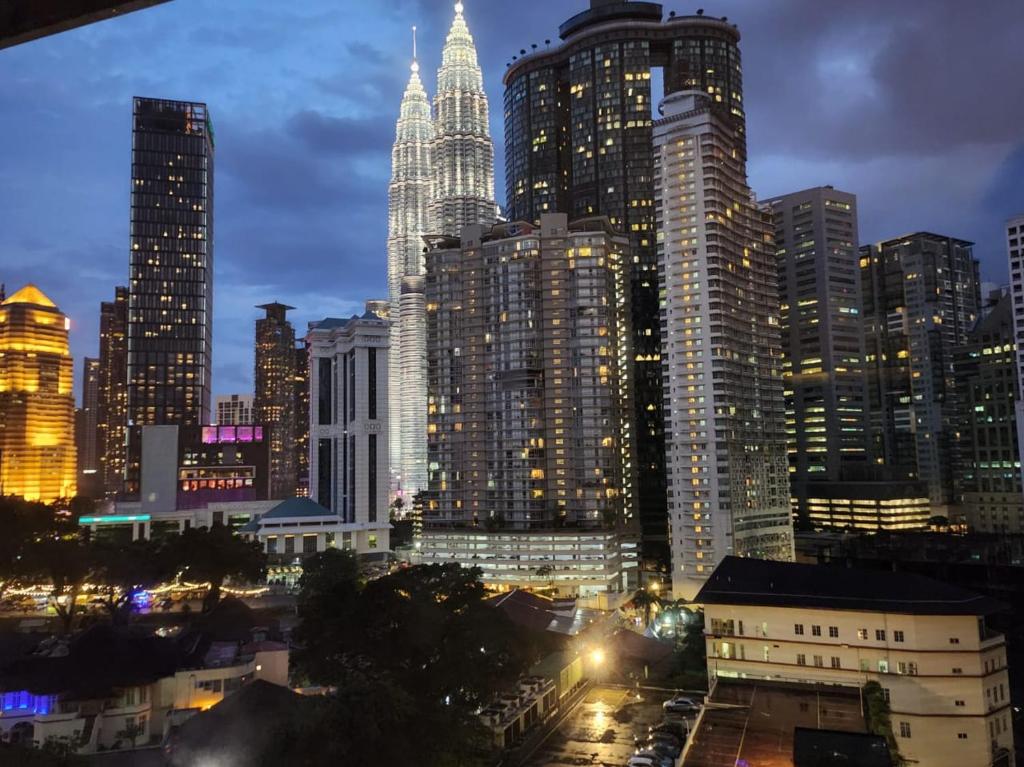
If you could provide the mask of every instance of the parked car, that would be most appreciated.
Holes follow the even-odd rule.
[[[668,700],[663,703],[663,710],[667,713],[684,715],[698,713],[701,708],[701,704],[691,698],[683,696],[677,696]]]
[[[684,742],[689,736],[689,724],[684,720],[668,720],[666,719],[659,724],[651,727],[649,733],[651,734],[660,732],[670,734],[675,736]]]
[[[645,750],[654,752],[660,755],[668,757],[674,761],[682,751],[683,745],[673,736],[666,734],[659,734],[651,737],[645,746]]]
[[[674,759],[654,751],[646,750],[633,755],[629,763],[629,767],[674,767],[675,761]]]
[[[658,765],[653,758],[639,755],[633,755],[627,764],[627,767],[658,767]]]

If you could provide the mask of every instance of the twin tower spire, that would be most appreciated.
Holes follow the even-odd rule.
[[[473,39],[465,20],[463,2],[456,2],[454,18],[443,48],[433,107],[419,76],[415,31],[413,27],[413,58],[410,77],[401,103],[392,153],[392,175],[389,187],[388,286],[392,327],[389,376],[390,453],[393,489],[408,503],[418,491],[427,489],[427,430],[426,309],[423,297],[424,235],[458,236],[464,226],[475,224],[491,225],[498,219],[498,207],[494,198],[494,151],[489,129],[489,108]]]

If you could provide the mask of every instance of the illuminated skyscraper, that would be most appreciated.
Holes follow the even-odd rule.
[[[293,443],[296,428],[295,395],[295,333],[292,325],[287,319],[287,313],[292,307],[275,302],[257,307],[265,310],[265,317],[256,321],[254,421],[264,427],[269,436],[270,452],[271,498],[285,499],[295,496],[297,484],[296,454]]]
[[[74,440],[73,364],[68,344],[69,319],[35,286],[30,283],[0,303],[0,494],[22,496],[27,499],[48,502],[76,495],[76,452]]]
[[[426,367],[423,334],[422,286],[418,302],[413,294],[416,284],[422,284],[424,235],[430,231],[429,210],[434,181],[434,171],[431,160],[434,132],[429,99],[420,79],[414,41],[414,52],[410,78],[401,104],[392,154],[392,177],[389,185],[388,306],[386,313],[377,309],[374,313],[392,323],[389,410],[391,487],[410,497],[426,486]]]
[[[122,490],[124,479],[128,396],[127,391],[127,332],[129,295],[127,287],[116,287],[114,301],[101,303],[99,351],[99,393],[97,413],[97,421],[99,446],[99,459],[103,492],[106,497],[111,497]]]
[[[793,551],[783,394],[778,277],[770,214],[755,205],[747,182],[742,133],[715,100],[702,90],[668,95],[662,103],[663,118],[654,124],[659,277],[663,297],[661,355],[664,372],[665,424],[673,593],[676,598],[691,598],[721,560],[731,554],[772,559],[792,559]]]
[[[455,3],[455,15],[442,52],[442,62],[437,74],[437,90],[434,102],[435,129],[436,135],[433,146],[434,193],[430,211],[431,233],[458,236],[463,227],[476,224],[491,225],[497,220],[498,210],[494,197],[494,151],[489,129],[489,108],[474,42],[463,16],[463,3]]]
[[[310,400],[309,389],[309,352],[306,344],[304,340],[294,349],[293,388],[293,399],[296,416],[293,448],[296,454],[296,471],[297,479],[296,496],[309,496],[309,440],[311,417],[309,404]]]
[[[130,287],[128,341],[129,420],[135,425],[206,424],[210,421],[212,357],[213,263],[213,135],[206,104],[143,98],[135,98],[133,118]]]
[[[643,529],[643,555],[652,566],[669,564],[663,408],[652,137],[652,101],[676,91],[698,90],[708,94],[736,133],[736,152],[745,157],[745,124],[739,30],[732,22],[707,15],[665,15],[660,3],[590,0],[588,9],[572,16],[559,27],[560,42],[517,56],[504,76],[506,214],[510,220],[537,221],[544,212],[565,212],[572,218],[607,215],[615,229],[629,235],[633,249],[631,278],[638,479],[638,513]],[[660,79],[663,87],[659,94],[653,85]]]

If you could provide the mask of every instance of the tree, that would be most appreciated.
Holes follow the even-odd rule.
[[[0,599],[5,594],[8,588],[33,575],[26,567],[24,559],[27,549],[35,542],[43,538],[57,536],[68,533],[68,522],[57,517],[53,508],[42,503],[26,501],[20,497],[2,496],[0,500],[0,530],[4,531],[0,538]]]
[[[126,623],[130,615],[134,598],[141,592],[151,589],[172,578],[178,570],[171,548],[149,540],[138,540],[125,543],[98,541],[93,544],[95,560],[94,580],[102,589],[103,604],[115,624]]]
[[[862,697],[865,719],[869,732],[885,738],[895,765],[905,765],[905,760],[899,755],[898,744],[892,728],[890,707],[882,687],[877,681],[872,680],[867,682],[862,689]]]
[[[26,549],[22,562],[23,572],[35,578],[46,580],[50,585],[49,603],[54,609],[60,619],[63,632],[68,634],[73,630],[79,610],[77,600],[85,583],[95,570],[95,555],[93,550],[78,538],[58,538],[48,537],[32,542]]]
[[[131,748],[135,749],[137,740],[145,733],[145,727],[133,720],[127,722],[124,728],[116,733],[116,737],[120,740],[128,740],[131,744]]]
[[[644,615],[644,627],[650,626],[652,610],[655,605],[659,604],[659,598],[645,589],[639,589],[636,593],[631,601],[635,609],[642,610]]]
[[[453,565],[433,565],[408,568],[367,583],[360,581],[354,557],[346,552],[328,551],[306,560],[298,604],[300,623],[293,634],[299,647],[295,655],[296,667],[314,683],[335,686],[339,692],[327,705],[318,729],[329,741],[331,760],[288,762],[297,764],[342,763],[414,763],[431,767],[475,765],[486,750],[487,739],[476,712],[520,677],[538,655],[537,646],[499,611],[487,605],[478,572]],[[310,733],[292,733],[293,740],[309,745]],[[390,724],[386,727],[361,721],[372,711],[371,719]],[[363,754],[389,753],[388,759],[367,759]],[[395,732],[402,732],[403,744],[392,743]],[[394,752],[401,745],[409,750]]]
[[[203,600],[203,613],[209,612],[219,602],[224,584],[229,580],[247,583],[253,583],[262,579],[266,572],[266,557],[258,544],[235,536],[230,529],[222,525],[215,525],[211,528],[191,528],[169,542],[169,553],[171,560],[180,564],[182,580],[210,584]]]

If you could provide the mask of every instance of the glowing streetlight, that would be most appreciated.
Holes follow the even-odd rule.
[[[599,648],[596,648],[590,652],[590,658],[594,665],[599,666],[603,664],[605,659],[605,654],[603,649]]]

